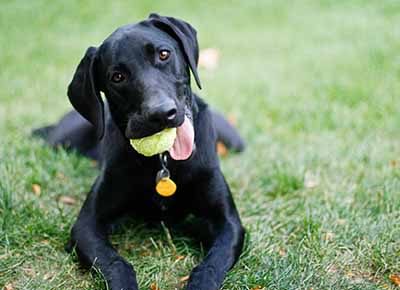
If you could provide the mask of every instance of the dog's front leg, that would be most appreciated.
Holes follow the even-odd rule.
[[[121,216],[127,203],[127,196],[121,187],[117,188],[111,188],[110,178],[99,177],[88,196],[81,210],[78,218],[71,231],[71,238],[69,245],[70,250],[74,247],[81,263],[89,267],[93,266],[102,273],[108,284],[110,290],[138,290],[135,271],[131,265],[121,257],[108,240],[108,234],[112,223],[117,217]],[[114,176],[114,182],[118,183]]]
[[[194,213],[207,221],[212,232],[212,236],[211,241],[206,241],[211,246],[203,262],[192,271],[186,290],[219,290],[226,275],[229,270],[235,263],[240,255],[243,245],[245,231],[241,224],[240,219],[229,189],[221,172],[218,171],[213,173],[208,182],[203,184],[203,189],[195,193]]]

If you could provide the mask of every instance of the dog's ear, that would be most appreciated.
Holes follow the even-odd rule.
[[[149,14],[149,20],[153,25],[162,30],[166,32],[176,39],[183,49],[184,54],[191,70],[193,74],[198,87],[201,89],[201,85],[199,75],[198,77],[197,67],[199,55],[199,48],[197,38],[197,33],[195,29],[188,23],[182,20],[177,19],[172,17],[167,17],[161,16],[155,13]]]
[[[89,47],[79,64],[68,88],[68,97],[73,107],[86,119],[95,126],[98,138],[102,139],[104,132],[104,105],[99,90],[96,86],[95,81],[95,61],[97,48],[93,47]]]

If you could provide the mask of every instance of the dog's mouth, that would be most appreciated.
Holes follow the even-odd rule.
[[[186,115],[184,121],[176,130],[176,136],[174,142],[172,146],[168,151],[171,157],[175,160],[185,160],[189,158],[192,154],[194,147],[194,129],[192,123]]]
[[[195,149],[194,137],[195,135],[194,130],[192,113],[187,107],[185,110],[180,116],[175,126],[158,128],[149,128],[133,121],[128,127],[125,132],[126,138],[132,141],[133,138],[136,142],[140,142],[140,149],[134,147],[138,152],[146,156],[151,156],[160,153],[168,152],[171,158],[175,160],[186,160],[191,157]],[[176,132],[172,141],[170,133],[163,134],[163,131],[170,128],[175,128]],[[164,135],[160,137],[160,133]],[[137,126],[132,126],[134,124]]]

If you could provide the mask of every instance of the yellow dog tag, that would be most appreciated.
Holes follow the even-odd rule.
[[[168,197],[173,195],[176,191],[177,187],[175,183],[168,177],[164,177],[159,180],[156,185],[156,189],[157,193],[164,197]]]

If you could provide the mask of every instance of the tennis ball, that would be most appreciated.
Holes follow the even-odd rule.
[[[139,153],[145,156],[149,157],[157,154],[162,153],[168,150],[173,146],[176,136],[176,128],[167,128],[153,135],[138,139],[131,139],[130,142],[131,146]]]

